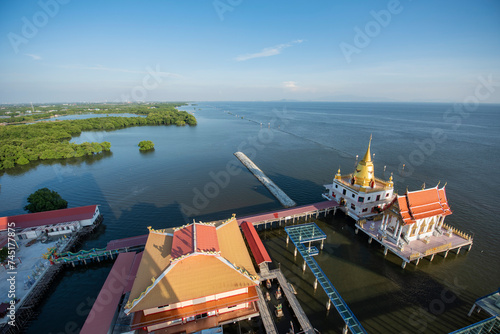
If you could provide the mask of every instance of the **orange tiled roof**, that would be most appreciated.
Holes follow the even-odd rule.
[[[452,213],[449,206],[446,196],[445,187],[439,189],[437,187],[418,191],[410,192],[402,196],[398,196],[397,198],[400,214],[405,224],[413,224],[417,220],[440,215],[449,215]]]
[[[204,224],[193,224],[177,229],[170,229],[159,231],[151,230],[145,248],[144,253],[126,308],[128,313],[207,296],[257,285],[257,277],[235,217],[227,221],[213,226]]]

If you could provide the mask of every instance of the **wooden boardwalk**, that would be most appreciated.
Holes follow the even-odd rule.
[[[278,269],[267,271],[261,271],[261,281],[264,281],[268,279],[277,279],[294,313],[302,328],[302,333],[311,334],[315,333],[314,329],[302,308],[296,297],[290,289],[289,285],[281,271]]]
[[[267,334],[277,334],[278,332],[275,325],[272,317],[267,306],[267,304],[262,293],[261,289],[258,287],[256,288],[259,299],[258,302],[259,312],[264,326]]]

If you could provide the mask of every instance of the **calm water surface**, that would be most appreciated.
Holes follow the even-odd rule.
[[[500,105],[484,105],[464,116],[449,111],[451,106],[446,104],[348,103],[211,102],[183,108],[194,113],[199,121],[197,127],[137,127],[108,132],[85,132],[73,141],[110,141],[113,153],[92,158],[70,160],[14,169],[1,176],[0,215],[21,214],[28,195],[39,188],[48,187],[58,192],[73,206],[99,204],[105,220],[98,233],[84,244],[83,248],[104,247],[109,240],[147,233],[147,225],[157,228],[181,225],[195,218],[207,220],[223,219],[234,213],[241,215],[280,209],[280,204],[232,155],[241,149],[299,205],[322,200],[323,184],[329,183],[339,166],[344,174],[352,172],[358,155],[364,155],[371,133],[376,175],[387,180],[393,172],[396,188],[401,194],[405,191],[447,182],[447,192],[453,215],[447,218],[447,222],[464,231],[474,233],[474,245],[470,253],[450,254],[447,259],[437,256],[432,263],[425,260],[402,271],[399,259],[390,254],[386,258],[377,244],[368,245],[366,236],[354,234],[353,223],[341,215],[317,222],[328,235],[325,249],[316,259],[369,333],[446,333],[483,318],[477,315],[467,319],[467,312],[475,299],[497,289],[500,281],[500,238],[495,207],[499,200],[495,186],[499,177]],[[29,333],[70,333],[81,326],[110,269],[109,265],[67,270],[29,329]],[[285,233],[281,228],[260,233],[275,263],[279,265],[298,291],[298,297],[315,327],[323,333],[339,333],[343,324],[333,307],[328,315],[325,306],[327,297],[320,288],[314,293],[312,286],[313,277],[309,270],[302,274],[302,259],[293,259],[293,249],[285,244]],[[142,140],[153,140],[156,149],[149,153],[140,153],[136,144]]]

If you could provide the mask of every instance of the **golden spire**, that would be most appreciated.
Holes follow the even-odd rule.
[[[340,166],[339,168],[336,175],[335,174],[335,179],[341,179],[341,173]]]
[[[371,153],[370,151],[372,136],[370,136],[369,144],[366,152],[362,160],[358,163],[354,173],[354,180],[355,184],[365,187],[373,186],[374,182],[374,167],[373,163],[371,159]]]

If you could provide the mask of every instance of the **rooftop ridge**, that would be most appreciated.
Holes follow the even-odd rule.
[[[136,298],[131,301],[127,302],[124,308],[127,310],[126,313],[129,314],[132,308],[136,306],[158,283],[176,264],[178,262],[174,262],[169,265],[156,279],[153,277],[151,278],[152,284],[146,287],[146,289]]]
[[[251,281],[258,282],[259,278],[258,276],[250,274],[245,268],[237,266],[237,265],[232,263],[228,260],[225,258],[221,256],[216,256],[217,260],[218,259],[225,264],[245,277],[251,280]]]

